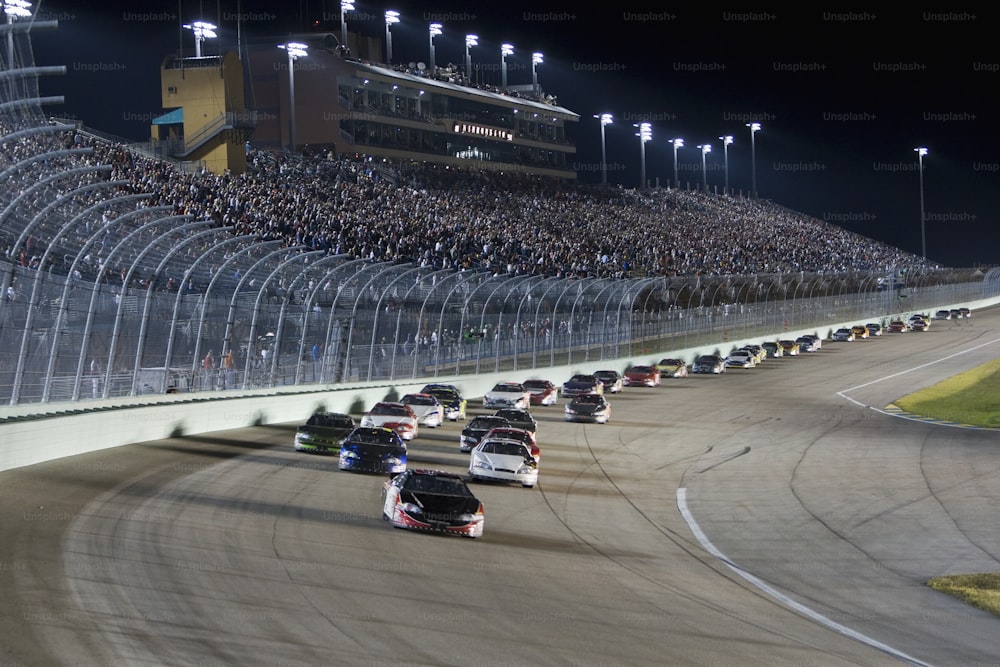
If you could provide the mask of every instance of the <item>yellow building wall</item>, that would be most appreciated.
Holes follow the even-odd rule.
[[[161,98],[164,109],[183,108],[183,131],[186,144],[195,143],[209,126],[221,127],[226,114],[246,115],[247,111],[245,103],[242,65],[235,52],[229,52],[221,57],[185,58],[182,62],[169,57],[161,68]],[[224,131],[182,159],[194,161],[204,161],[207,168],[216,173],[222,173],[227,169],[240,174],[245,168],[245,137],[238,132]]]

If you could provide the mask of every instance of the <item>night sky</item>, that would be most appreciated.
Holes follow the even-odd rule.
[[[946,10],[735,10],[614,4],[604,9],[582,8],[579,3],[525,4],[510,2],[396,2],[374,5],[358,0],[347,18],[349,30],[384,39],[384,10],[399,10],[402,21],[392,28],[394,62],[427,62],[429,54],[428,22],[442,22],[444,32],[434,40],[437,64],[464,63],[464,34],[480,35],[471,57],[484,79],[499,82],[500,43],[513,43],[516,52],[506,60],[510,85],[531,83],[531,52],[545,54],[537,70],[540,87],[582,118],[569,132],[578,149],[576,168],[581,182],[600,182],[601,131],[594,114],[613,113],[615,120],[606,130],[608,181],[614,185],[639,185],[641,148],[633,123],[652,122],[653,139],[645,145],[647,179],[665,185],[674,177],[672,137],[686,140],[677,157],[681,182],[723,188],[726,173],[721,134],[735,137],[727,152],[730,188],[749,192],[753,175],[749,121],[762,124],[754,139],[758,196],[920,255],[921,251],[920,180],[916,147],[927,146],[923,176],[927,257],[934,262],[959,267],[1000,264],[1000,130],[1000,54],[992,39],[998,11]],[[161,113],[158,74],[162,59],[182,48],[193,56],[193,36],[179,24],[201,19],[220,25],[220,40],[204,44],[205,54],[236,47],[238,16],[247,38],[283,41],[292,33],[316,31],[340,36],[340,2],[183,2],[103,3],[100,9],[81,9],[68,3],[36,2],[41,19],[59,19],[59,31],[35,35],[35,60],[40,65],[66,65],[68,75],[45,80],[42,94],[66,96],[65,104],[48,112],[76,117],[93,128],[134,140],[147,139],[150,119]],[[712,144],[703,169],[699,144]]]

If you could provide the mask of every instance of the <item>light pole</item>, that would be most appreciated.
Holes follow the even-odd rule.
[[[478,36],[474,34],[467,34],[465,38],[465,73],[467,81],[466,82],[467,85],[472,85],[471,57],[470,50],[472,46],[478,46]]]
[[[341,14],[341,46],[343,50],[343,55],[346,55],[348,50],[348,44],[346,16],[347,11],[355,11],[353,0],[341,0],[340,4]]]
[[[647,122],[632,125],[638,128],[639,132],[634,135],[640,138],[641,171],[640,180],[640,189],[645,189],[646,185],[645,145],[649,141],[652,139],[652,134],[651,123]]]
[[[501,71],[502,77],[501,88],[506,90],[507,84],[507,70],[506,57],[514,53],[514,46],[508,43],[503,43],[501,46]]]
[[[394,24],[400,22],[400,15],[398,11],[392,10],[386,10],[384,15],[386,30],[386,63],[391,65],[392,59],[392,39],[390,27]]]
[[[678,177],[678,149],[684,146],[684,140],[681,138],[674,138],[669,140],[673,148],[673,160],[674,180],[675,188],[680,189]]]
[[[755,122],[745,124],[750,129],[751,141],[752,167],[752,186],[751,190],[752,194],[752,198],[757,199],[756,165],[755,146],[755,136],[756,132],[760,131],[761,127],[760,123]]]
[[[533,91],[537,96],[539,93],[536,66],[544,62],[542,52],[534,52],[532,55],[532,77]]]
[[[289,119],[289,146],[290,152],[295,152],[296,145],[295,128],[295,104],[294,81],[294,63],[297,59],[308,55],[308,45],[296,42],[289,42],[277,46],[287,52],[288,60],[289,82],[289,106],[290,110]]]
[[[706,156],[711,150],[711,144],[704,144],[696,146],[701,150],[702,158],[703,182],[703,190],[707,192],[707,175]]]
[[[927,147],[919,147],[914,149],[918,156],[918,164],[920,191],[920,211],[921,233],[921,238],[922,258],[926,261],[926,245],[925,222],[924,197],[923,176],[923,158],[928,152]]]
[[[601,131],[601,146],[602,152],[601,165],[602,179],[601,183],[602,187],[607,187],[607,181],[606,146],[606,138],[605,127],[613,122],[613,115],[608,113],[598,115],[596,114],[592,117],[599,119]]]
[[[193,31],[195,39],[195,55],[198,59],[202,56],[201,45],[207,38],[216,38],[217,34],[215,31],[217,27],[213,24],[202,21],[197,21],[190,24],[184,24],[183,27]]]
[[[6,15],[8,25],[13,24],[15,19],[27,18],[31,16],[31,12],[30,8],[32,3],[25,0],[3,0],[3,10]],[[7,38],[8,55],[7,64],[7,70],[14,70],[14,50],[13,31],[8,29]]]
[[[435,54],[434,37],[441,34],[443,27],[441,23],[429,23],[429,70],[432,76],[436,69],[435,60]]]
[[[722,140],[724,149],[724,163],[725,185],[725,195],[729,196],[728,160],[728,146],[734,142],[734,139],[732,135],[725,135],[718,138]]]

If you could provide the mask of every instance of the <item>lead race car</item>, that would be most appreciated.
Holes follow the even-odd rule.
[[[485,512],[483,504],[471,491],[462,477],[454,473],[436,470],[410,469],[385,482],[383,486],[383,518],[395,527],[458,535],[474,538],[482,536],[485,522]]]

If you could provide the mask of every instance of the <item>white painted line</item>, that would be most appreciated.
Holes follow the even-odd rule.
[[[879,650],[899,659],[921,667],[930,667],[930,665],[865,635],[857,632],[803,605],[777,590],[759,578],[740,567],[714,546],[703,532],[686,505],[686,488],[682,487],[677,490],[677,505],[685,521],[702,546],[742,578],[780,603],[834,631]]]
[[[975,346],[917,366],[895,373],[837,392],[837,395],[858,405],[865,405],[861,402],[850,398],[846,393],[872,385],[930,366],[955,358],[984,347],[998,343],[1000,339],[995,339]]]

